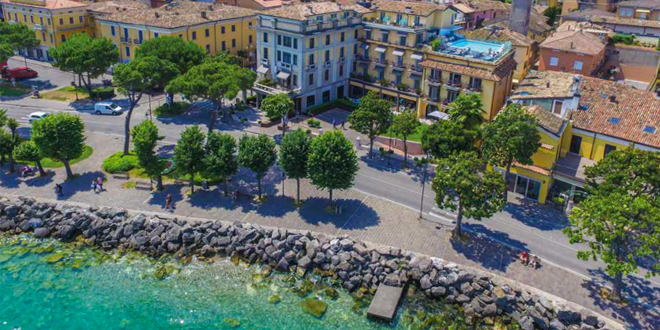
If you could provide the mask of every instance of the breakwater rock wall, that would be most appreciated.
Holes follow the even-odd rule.
[[[72,240],[83,237],[87,243],[105,249],[130,249],[157,257],[168,253],[183,256],[197,255],[205,257],[224,256],[238,257],[249,262],[268,264],[277,270],[303,272],[316,268],[326,271],[341,280],[347,291],[359,288],[375,289],[381,283],[398,286],[408,283],[415,285],[431,298],[462,306],[467,316],[477,318],[507,315],[518,321],[522,329],[584,330],[617,329],[617,325],[566,302],[559,302],[544,295],[535,293],[513,282],[501,283],[488,274],[463,268],[455,264],[396,248],[379,246],[353,240],[345,236],[338,237],[308,232],[258,226],[245,223],[208,220],[184,220],[161,215],[134,212],[118,209],[60,203],[40,202],[33,199],[20,197],[14,199],[0,198],[0,232],[15,234],[28,232],[39,238],[52,237],[64,240]]]

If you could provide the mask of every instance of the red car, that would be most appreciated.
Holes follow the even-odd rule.
[[[0,67],[0,73],[3,79],[11,79],[13,78],[17,80],[34,78],[38,76],[37,72],[27,67],[9,68],[4,62]]]

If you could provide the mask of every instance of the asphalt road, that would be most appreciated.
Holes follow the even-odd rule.
[[[508,209],[482,222],[471,220],[465,220],[465,229],[484,234],[504,244],[538,255],[542,262],[551,263],[586,278],[592,278],[589,271],[605,267],[601,262],[586,262],[576,259],[577,246],[571,245],[561,230],[566,224],[566,220],[558,217],[547,218],[554,213],[539,212],[537,207],[528,209],[509,205]],[[355,189],[390,201],[419,212],[422,195],[422,171],[409,173],[393,169],[384,162],[373,161],[363,158],[355,184]],[[68,111],[78,113],[84,121],[89,132],[118,136],[123,136],[126,113],[118,116],[92,114],[85,111],[74,111],[66,103],[43,100],[22,99],[0,102],[0,107],[8,110],[9,116],[18,119],[22,125],[21,134],[29,134],[28,114],[35,111]],[[195,111],[173,118],[154,121],[158,126],[160,134],[166,137],[163,143],[175,143],[181,132],[189,125],[207,125],[208,113],[201,111]],[[433,192],[427,183],[425,191],[422,216],[424,220],[450,226],[453,224],[454,214],[436,209]],[[54,85],[70,84],[70,75],[44,65],[40,70],[40,75]],[[145,98],[134,112],[131,127],[137,124],[147,117],[149,106],[148,99]],[[660,277],[654,277],[650,281],[653,286],[660,289]],[[242,136],[245,132],[234,130],[225,131],[236,137]],[[152,108],[163,102],[162,98],[155,98],[152,102]],[[13,59],[9,65],[15,65]]]

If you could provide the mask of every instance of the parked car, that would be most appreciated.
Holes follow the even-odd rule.
[[[117,105],[117,104],[110,102],[97,102],[94,106],[94,113],[97,114],[107,114],[118,115],[122,113],[122,108]]]
[[[28,120],[30,124],[36,121],[44,118],[48,116],[48,113],[42,112],[33,112],[28,116]]]
[[[0,70],[1,78],[8,79],[13,79],[17,80],[34,78],[38,76],[37,71],[27,67],[19,67],[15,68],[3,67]]]

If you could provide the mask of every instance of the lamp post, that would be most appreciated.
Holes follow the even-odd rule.
[[[422,184],[422,191],[420,204],[419,219],[423,219],[423,207],[425,190],[425,186],[428,173],[428,168],[429,160],[430,156],[428,151],[426,156],[426,162],[424,168],[424,172]]]

